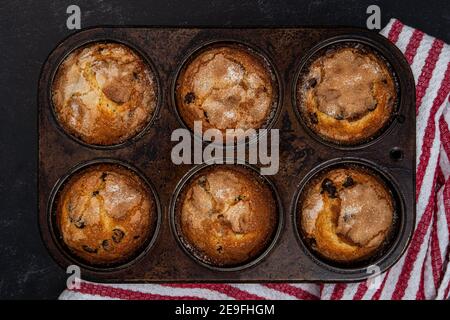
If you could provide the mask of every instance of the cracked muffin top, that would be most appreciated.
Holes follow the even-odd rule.
[[[379,179],[359,167],[334,169],[321,175],[308,184],[301,198],[300,213],[300,227],[304,235],[310,243],[313,249],[326,258],[340,262],[352,262],[367,258],[381,246],[391,230],[394,217],[394,203],[391,193]]]
[[[341,144],[355,144],[367,140],[378,133],[386,124],[389,120],[393,111],[396,94],[394,79],[385,62],[374,54],[366,51],[361,48],[347,47],[329,51],[312,62],[307,72],[298,85],[298,102],[302,116],[309,127],[323,138],[330,141]]]
[[[58,68],[52,87],[52,99],[57,120],[66,131],[86,143],[96,145],[112,145],[121,143],[133,137],[143,130],[150,120],[155,110],[157,102],[157,89],[153,73],[147,64],[131,49],[121,44],[115,43],[94,43],[80,48],[70,53]]]
[[[58,198],[57,214],[57,221],[63,241],[74,254],[90,264],[113,264],[122,262],[135,255],[152,234],[156,222],[156,210],[152,193],[144,182],[133,172],[121,166],[110,164],[91,165],[70,178],[63,188]]]
[[[201,121],[203,130],[214,128],[226,133],[226,129],[257,129],[263,127],[269,118],[277,99],[277,89],[273,85],[274,79],[267,61],[249,49],[239,45],[215,46],[201,52],[197,55],[184,66],[177,80],[176,93],[177,106],[180,114],[186,124],[193,130],[194,121]]]
[[[278,223],[278,213],[275,199],[271,190],[256,174],[243,167],[226,165],[203,169],[184,189],[178,204],[179,221],[181,225],[182,240],[193,254],[208,264],[219,266],[234,266],[243,264],[257,257],[267,246],[272,239]]]

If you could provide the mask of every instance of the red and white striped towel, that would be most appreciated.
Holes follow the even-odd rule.
[[[408,250],[395,266],[381,276],[380,286],[374,288],[365,282],[350,284],[177,284],[96,284],[82,281],[80,289],[66,290],[61,294],[60,299],[333,299],[450,299],[450,267],[449,263],[450,207],[450,112],[449,108],[450,74],[450,46],[420,31],[404,25],[394,18],[380,33],[388,38],[402,51],[412,68],[416,84],[417,145],[416,198],[417,218],[415,231]]]

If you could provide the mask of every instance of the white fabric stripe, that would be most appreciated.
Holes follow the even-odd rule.
[[[449,239],[450,235],[449,236],[448,226],[450,223],[450,221],[447,221],[444,204],[443,193],[444,186],[442,186],[440,191],[437,195],[437,222],[438,230],[437,234],[438,238],[440,251],[441,255],[441,259],[442,263],[445,263],[445,258],[447,254],[448,247],[450,243]]]
[[[302,283],[294,283],[289,285],[303,290],[317,297],[320,297],[320,286],[316,284]]]
[[[444,176],[445,181],[446,180],[449,178],[450,172],[450,165],[449,160],[447,156],[447,154],[443,147],[441,147],[440,154],[440,164],[441,170]]]
[[[428,55],[429,50],[431,49],[434,38],[431,37],[427,35],[424,35],[420,44],[417,50],[416,55],[412,64],[411,63],[411,68],[415,81],[416,86],[418,82],[419,78],[423,68],[425,65],[426,59]]]
[[[342,298],[342,300],[352,300],[358,289],[359,285],[359,283],[355,283],[353,284],[348,284],[345,289]]]
[[[390,31],[392,27],[392,26],[396,19],[391,19],[388,23],[380,32],[380,34],[387,38]]]
[[[249,293],[254,294],[266,299],[289,300],[296,300],[296,297],[295,297],[291,295],[280,292],[259,284],[232,284],[232,286],[237,288],[243,290],[247,291]]]
[[[419,152],[416,152],[416,163],[419,164],[420,156],[422,152],[423,141],[426,129],[430,115],[431,108],[441,86],[444,79],[446,69],[450,59],[450,53],[448,45],[444,45],[431,77],[430,82],[422,101],[417,117],[417,119],[421,120],[416,122],[416,150]]]
[[[189,296],[207,299],[214,299],[233,300],[233,298],[223,293],[214,290],[201,288],[182,288],[170,286],[166,286],[155,284],[138,284],[140,285],[132,284],[109,284],[111,287],[142,292],[142,293],[155,294],[170,296]]]
[[[333,284],[325,284],[322,291],[322,299],[329,300],[330,300],[335,287],[335,285]]]
[[[408,44],[409,44],[411,37],[413,33],[414,29],[410,28],[411,27],[404,26],[402,30],[399,35],[398,41],[396,42],[396,46],[404,53]]]
[[[424,294],[426,299],[429,299],[429,297],[434,297],[436,293],[436,289],[434,281],[434,275],[432,263],[433,256],[431,244],[432,238],[430,237],[428,248],[425,259],[424,280]],[[433,229],[431,225],[431,233]],[[435,217],[432,218],[435,219]]]
[[[114,298],[101,296],[97,295],[85,294],[83,293],[66,290],[62,292],[63,293],[59,296],[58,300],[122,300],[120,299]]]
[[[448,263],[446,266],[446,270],[442,281],[437,293],[436,300],[450,299],[450,296],[445,297],[445,292],[448,285],[450,281],[450,266]]]

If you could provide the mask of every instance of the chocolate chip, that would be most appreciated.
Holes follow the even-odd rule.
[[[75,222],[74,223],[74,224],[77,228],[82,229],[85,227],[85,223],[84,220],[81,219]]]
[[[318,124],[318,118],[317,113],[314,112],[309,114],[310,120],[312,124]]]
[[[314,88],[317,84],[317,80],[316,78],[313,78],[309,79],[306,83],[306,85],[307,89],[312,88]]]
[[[138,75],[137,72],[133,72],[132,74],[134,79],[138,79]]]
[[[99,190],[95,190],[92,194],[93,197],[97,196],[99,194]]]
[[[105,251],[109,251],[113,249],[113,247],[109,240],[107,239],[106,239],[102,241],[102,246]]]
[[[375,110],[377,107],[377,103],[378,105],[377,101],[375,101],[368,106],[368,110],[371,111]]]
[[[343,184],[343,187],[347,188],[353,186],[355,183],[351,176],[347,176],[346,179]]]
[[[140,235],[136,235],[132,238],[134,239],[135,239],[135,240],[140,238]]]
[[[105,172],[103,172],[101,176],[100,175],[100,179],[103,181],[106,181],[106,178],[108,174]]]
[[[206,186],[206,178],[207,177],[203,176],[198,179],[198,183],[200,187],[205,188]]]
[[[322,181],[321,188],[322,188],[321,193],[322,193],[326,192],[329,196],[331,198],[337,198],[337,190],[334,184],[330,179],[326,178]]]
[[[70,222],[74,224],[77,228],[81,229],[85,227],[85,223],[82,217],[78,217],[77,219],[70,218]]]
[[[223,247],[219,245],[218,247],[217,245],[217,251],[218,253],[222,253],[223,249]]]
[[[190,92],[186,94],[184,98],[184,102],[188,104],[192,103],[193,101],[194,103],[195,98],[196,98],[194,93],[192,92]]]
[[[97,253],[98,251],[98,249],[89,247],[90,246],[84,245],[82,247],[84,251],[88,252],[89,253]]]
[[[122,230],[118,229],[113,229],[113,232],[112,239],[115,243],[119,243],[121,242],[125,235],[125,234]]]

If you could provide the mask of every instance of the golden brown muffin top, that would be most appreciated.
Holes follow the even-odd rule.
[[[104,145],[111,145],[120,143],[136,135],[148,124],[156,107],[157,97],[157,90],[153,73],[145,62],[131,49],[121,44],[115,43],[95,43],[80,48],[69,54],[59,67],[52,88],[52,96],[55,112],[58,120],[65,130],[89,144]]]
[[[57,211],[58,223],[64,242],[76,255],[93,264],[112,263],[122,261],[134,254],[147,239],[155,221],[155,211],[154,200],[148,188],[136,174],[125,168],[113,165],[94,165],[71,178],[62,190]]]
[[[179,113],[192,130],[194,121],[202,121],[203,129],[217,128],[223,132],[227,129],[241,129],[246,130],[250,128],[256,129],[262,127],[268,119],[274,104],[276,94],[269,66],[263,59],[251,51],[239,46],[223,46],[211,48],[202,52],[191,61],[182,71],[177,81],[177,90],[176,94]]]
[[[346,47],[338,49],[330,50],[315,60],[311,65],[308,72],[299,83],[298,92],[301,111],[306,122],[316,133],[329,140],[340,143],[349,144],[362,142],[370,138],[383,128],[390,118],[396,97],[396,92],[394,79],[385,62],[375,54],[359,48],[351,47]]]
[[[187,188],[181,203],[181,218],[182,232],[185,239],[211,263],[218,265],[231,265],[243,263],[256,256],[266,245],[271,239],[277,223],[277,216],[275,200],[270,189],[249,172],[228,167],[215,167],[194,179]]]
[[[347,260],[358,259],[372,252],[383,243],[392,226],[394,215],[393,199],[390,193],[379,179],[360,169],[352,168],[342,168],[331,170],[307,187],[306,196],[302,199],[301,212],[301,227],[307,237],[315,239],[318,251],[330,258],[337,260]]]
[[[335,53],[333,56],[324,58],[319,66],[312,69],[312,73],[317,73],[318,83],[315,89],[318,101],[318,109],[332,117],[339,119],[346,119],[357,118],[364,115],[375,108],[377,102],[373,96],[372,87],[373,83],[381,81],[384,77],[384,73],[380,66],[378,61],[374,60],[371,56],[358,54],[351,49],[345,49]]]

